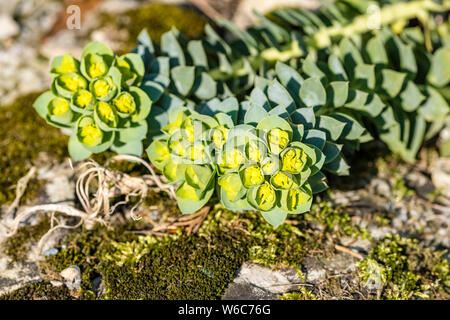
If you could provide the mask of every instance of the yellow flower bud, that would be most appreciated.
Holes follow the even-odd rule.
[[[70,105],[68,101],[62,98],[56,97],[55,99],[54,97],[50,103],[50,107],[49,110],[51,115],[55,115],[56,116],[61,115],[68,111],[70,107]]]
[[[158,162],[163,162],[169,158],[170,156],[170,152],[166,142],[164,143],[158,140],[157,139],[154,143],[155,147],[155,150],[158,155],[158,156],[155,160]]]
[[[97,107],[98,113],[101,119],[109,125],[115,125],[116,123],[116,118],[114,112],[111,105],[105,102],[100,101],[97,103]]]
[[[194,143],[189,146],[188,151],[189,159],[193,161],[201,161],[205,160],[206,156],[205,150],[205,146],[201,143]]]
[[[226,191],[228,199],[233,202],[233,201],[237,200],[237,196],[238,196],[240,192],[242,187],[241,180],[238,173],[231,173],[223,176],[219,178],[218,182],[219,186],[220,186]]]
[[[168,124],[164,127],[163,126],[162,131],[168,133],[166,134],[171,135],[173,134],[179,129],[183,122],[186,117],[185,113],[182,111],[180,111],[177,115],[177,117],[175,121]]]
[[[110,77],[106,77],[96,80],[93,84],[93,91],[96,97],[100,99],[106,96],[116,89]]]
[[[242,172],[242,178],[244,186],[248,188],[251,187],[258,185],[264,182],[264,177],[261,172],[261,168],[257,165],[251,165],[253,166],[246,167]]]
[[[289,189],[287,195],[286,202],[287,208],[289,211],[293,211],[297,209],[298,206],[304,204],[308,202],[311,196],[302,190],[298,189]]]
[[[131,115],[131,114],[135,112],[136,108],[136,105],[134,99],[132,95],[126,92],[122,92],[114,99],[113,103],[116,108],[119,112]]]
[[[276,200],[276,194],[274,189],[267,182],[262,185],[258,187],[256,194],[256,202],[260,208],[260,209],[264,211],[268,211],[272,209],[274,207]]]
[[[81,119],[79,126],[78,135],[82,143],[92,147],[101,144],[101,143],[103,139],[103,133],[97,126],[92,118],[88,117]]]
[[[181,127],[184,129],[183,133],[189,142],[193,143],[195,141],[194,128],[194,122],[189,118],[188,118],[184,120]]]
[[[282,158],[282,170],[290,173],[297,174],[301,172],[304,166],[307,161],[307,154],[302,150],[299,148],[296,147],[288,149],[283,155]]]
[[[276,128],[274,128],[269,131],[267,135],[267,141],[269,145],[271,152],[275,154],[279,154],[288,144],[290,141],[289,135],[286,131]]]
[[[212,141],[217,148],[218,148],[222,147],[225,143],[227,139],[228,135],[229,129],[223,126],[220,126],[220,127],[213,129]]]
[[[56,72],[61,74],[68,73],[72,73],[77,71],[77,65],[75,59],[69,54],[65,54],[63,57],[60,67],[59,65],[55,70]]]
[[[117,67],[120,71],[122,75],[122,81],[124,84],[127,80],[135,78],[137,75],[133,72],[131,67],[129,63],[123,58],[119,57],[116,57],[116,65]]]
[[[262,155],[261,149],[260,148],[257,142],[253,141],[252,141],[247,144],[247,150],[246,148],[248,158],[252,161],[256,162],[260,162]]]
[[[274,171],[278,170],[278,159],[269,158],[268,160],[263,162],[262,169],[264,175],[271,175],[275,172]]]
[[[67,90],[71,92],[75,92],[79,90],[80,89],[84,89],[87,87],[87,83],[85,79],[79,75],[75,73],[68,73],[62,75],[58,77],[58,82],[60,86]]]
[[[87,72],[89,76],[93,79],[103,76],[108,72],[108,67],[104,60],[100,55],[94,54],[88,54],[86,58],[87,60]]]
[[[81,108],[85,108],[89,105],[92,100],[93,96],[92,95],[88,90],[82,89],[76,93],[75,98],[74,100],[77,107]]]
[[[186,152],[185,148],[179,140],[171,140],[169,143],[169,148],[172,153],[178,156],[182,156],[181,157],[185,156]]]
[[[235,149],[231,149],[233,150],[227,150],[222,153],[222,157],[219,161],[219,166],[224,169],[237,169],[244,161],[244,157],[240,151]]]
[[[297,187],[298,185],[288,176],[282,172],[277,172],[271,179],[272,184],[277,188],[282,189],[289,189],[292,187]]]

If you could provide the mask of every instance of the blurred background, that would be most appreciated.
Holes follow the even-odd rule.
[[[194,38],[201,34],[204,24],[218,18],[227,18],[242,27],[251,23],[253,18],[252,11],[256,9],[261,12],[268,12],[276,6],[300,6],[312,9],[318,5],[315,0],[191,0],[161,0],[157,1],[147,0],[9,0],[0,2],[0,105],[10,104],[18,97],[28,93],[45,90],[50,85],[49,60],[54,56],[69,52],[78,57],[84,45],[92,40],[99,40],[108,44],[117,52],[127,52],[135,47],[137,34],[146,27],[153,39],[158,42],[161,34],[174,26],[187,36]]]

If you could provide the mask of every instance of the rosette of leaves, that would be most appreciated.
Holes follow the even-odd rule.
[[[216,151],[218,180],[217,184],[219,198],[224,206],[231,210],[255,209],[259,211],[268,222],[275,227],[281,224],[288,214],[299,214],[309,211],[312,203],[313,187],[317,193],[327,187],[323,181],[324,176],[320,171],[326,159],[325,154],[315,145],[300,141],[300,131],[299,126],[293,125],[276,115],[270,115],[260,120],[256,126],[249,124],[238,125],[229,131],[227,140],[221,149]]]
[[[142,141],[147,135],[147,124],[146,119],[150,111],[152,102],[145,92],[139,88],[144,72],[144,65],[140,56],[133,53],[126,54],[122,56],[115,56],[111,49],[102,43],[96,41],[87,45],[82,52],[81,61],[68,54],[56,57],[51,63],[51,72],[54,76],[50,90],[42,94],[34,103],[34,107],[40,116],[53,126],[72,130],[68,147],[70,155],[75,161],[87,158],[93,153],[99,153],[109,149],[121,154],[128,154],[141,156],[143,150]]]
[[[415,1],[360,1],[343,0],[324,4],[316,11],[289,8],[276,10],[269,15],[270,20],[259,15],[261,23],[246,30],[241,30],[227,21],[218,22],[234,35],[241,46],[233,47],[238,57],[252,57],[251,52],[259,52],[257,62],[253,65],[258,74],[267,77],[274,76],[273,61],[261,51],[268,51],[267,46],[259,51],[260,39],[266,28],[272,31],[271,38],[280,40],[273,42],[273,49],[286,48],[293,40],[301,44],[302,54],[278,60],[284,61],[308,76],[328,77],[328,82],[339,80],[347,82],[357,95],[352,108],[367,106],[370,96],[377,95],[386,106],[378,115],[380,102],[377,98],[373,103],[379,106],[368,115],[365,109],[360,114],[367,117],[376,125],[376,132],[392,151],[398,154],[407,161],[414,161],[417,152],[424,140],[431,138],[441,129],[448,114],[448,106],[443,98],[448,99],[449,95],[445,79],[448,75],[448,23],[436,23],[432,13],[443,12],[450,9],[448,2],[427,0]],[[416,18],[428,28],[425,32],[418,27],[406,27]],[[305,61],[300,58],[310,53]],[[375,30],[383,26],[381,31]],[[295,38],[287,36],[295,34]]]
[[[342,64],[338,74],[367,94],[378,93],[387,107],[377,117],[372,119],[376,126],[377,132],[381,140],[387,144],[391,151],[398,154],[405,160],[411,162],[415,161],[416,155],[424,141],[430,139],[441,130],[450,111],[449,105],[438,86],[446,86],[450,72],[450,49],[445,47],[440,48],[432,53],[427,52],[424,46],[418,44],[409,37],[410,32],[417,35],[412,29],[406,31],[401,37],[394,34],[388,28],[383,30],[367,40],[361,40],[358,47],[351,39],[343,39],[336,48],[336,54],[329,55],[328,64]]]
[[[246,101],[241,103],[239,123],[230,133],[242,126],[250,132],[254,129],[269,132],[278,123],[276,130],[284,129],[284,138],[277,141],[289,141],[294,145],[301,146],[300,150],[281,152],[276,160],[275,171],[264,174],[265,165],[273,164],[267,159],[273,159],[270,134],[263,135],[262,141],[255,139],[262,146],[258,152],[264,161],[258,163],[265,180],[276,190],[282,185],[305,186],[304,190],[310,191],[310,195],[323,191],[328,187],[323,171],[339,175],[348,175],[349,167],[342,154],[342,148],[352,151],[358,148],[359,144],[371,140],[371,136],[358,119],[360,110],[354,108],[353,102],[357,94],[355,89],[349,88],[348,81],[335,81],[327,82],[327,78],[317,76],[305,78],[291,67],[282,63],[276,63],[275,74],[271,80],[258,77],[254,88]],[[264,213],[262,209],[257,207],[254,199],[247,199],[249,183],[244,182],[248,175],[260,183],[254,164],[246,167],[245,173],[240,173],[242,191],[230,188],[227,195],[223,187],[227,185],[236,186],[238,180],[236,174],[220,178],[218,183],[221,187],[220,196],[222,202],[228,209],[241,209],[248,204],[261,211],[268,221],[275,225],[281,223],[290,211],[277,205],[274,213]],[[287,158],[297,163],[294,159],[302,160],[302,156],[308,158],[311,164],[303,166],[307,174],[288,169]],[[246,143],[242,153],[249,162],[257,159],[250,150],[255,150],[254,143]],[[383,105],[375,95],[367,101],[369,111],[377,109],[374,100],[379,101],[378,113]],[[300,212],[308,211],[309,207],[305,204]],[[280,192],[276,202],[282,205]],[[243,132],[234,136],[247,136]],[[263,190],[270,189],[264,185]],[[282,203],[287,203],[284,197]],[[290,193],[284,192],[284,196]],[[221,173],[220,166],[218,172]]]
[[[242,95],[252,88],[259,68],[266,60],[275,61],[286,61],[294,57],[302,56],[304,52],[299,41],[294,34],[284,32],[282,37],[278,36],[279,28],[262,16],[263,24],[254,27],[250,33],[256,37],[250,41],[253,47],[247,49],[240,38],[230,42],[224,39],[209,24],[205,28],[205,34],[202,38],[194,40],[188,40],[175,29],[162,34],[159,45],[152,41],[144,29],[138,37],[138,45],[134,52],[141,56],[145,64],[145,74],[142,87],[154,102],[150,116],[152,135],[157,137],[161,128],[168,123],[168,116],[172,109],[182,106],[193,108],[200,103],[207,102],[214,98],[224,99]],[[247,33],[236,28],[226,21],[220,22],[228,26],[236,33]],[[283,45],[287,40],[289,45]]]
[[[391,151],[400,155],[404,160],[412,162],[424,141],[430,139],[442,128],[449,113],[448,79],[450,74],[448,21],[439,25],[433,18],[432,12],[442,12],[450,8],[447,2],[421,1],[392,1],[380,2],[378,12],[374,1],[352,1],[342,0],[322,6],[315,15],[298,9],[278,9],[273,14],[276,20],[290,30],[296,30],[304,36],[311,56],[318,56],[300,65],[301,71],[309,75],[326,74],[329,78],[349,81],[350,86],[358,90],[362,99],[367,95],[377,94],[386,106],[379,115],[365,114],[375,125],[377,134],[387,145]],[[407,26],[414,17],[431,28],[425,31],[417,26]],[[389,26],[376,31],[369,27],[375,22]]]
[[[182,213],[187,214],[196,212],[206,204],[214,193],[216,182],[215,149],[222,147],[226,140],[230,129],[235,126],[232,117],[225,113],[217,113],[213,117],[201,114],[184,107],[174,110],[169,114],[169,123],[162,128],[163,135],[153,141],[146,150],[150,160],[163,174],[169,183],[177,185],[176,193],[178,205]]]

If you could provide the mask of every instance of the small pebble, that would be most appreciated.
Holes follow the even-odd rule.
[[[44,255],[46,256],[50,256],[55,255],[58,253],[58,249],[54,248],[50,248],[50,249],[44,251]]]
[[[66,286],[67,286],[69,290],[76,290],[80,289],[81,285],[81,271],[79,267],[74,265],[67,268],[60,272],[60,275],[64,278],[64,282]]]

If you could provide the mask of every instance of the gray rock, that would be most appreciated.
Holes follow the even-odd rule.
[[[71,266],[67,268],[60,272],[60,274],[64,280],[64,284],[66,285],[69,290],[76,290],[80,289],[81,285],[81,271],[79,267],[77,266]]]
[[[51,248],[46,250],[45,249],[44,254],[45,256],[49,256],[56,255],[58,253],[58,249],[56,248]]]
[[[226,290],[222,298],[225,299],[274,299],[278,294],[282,294],[289,291],[297,289],[301,280],[297,274],[296,270],[292,268],[287,268],[275,270],[252,263],[246,263],[243,264],[236,277]]]
[[[18,262],[12,263],[8,257],[0,257],[0,295],[13,291],[22,287],[31,282],[37,281],[41,279],[38,269],[37,264],[33,262]]]
[[[319,283],[325,280],[326,276],[326,271],[324,268],[323,263],[318,260],[318,259],[311,257],[305,257],[302,262],[302,271],[305,275],[306,279],[307,282],[318,283]]]
[[[376,194],[377,194],[384,197],[389,197],[391,193],[391,188],[389,184],[386,180],[379,178],[374,178],[371,182],[371,186],[372,186]]]
[[[450,198],[450,158],[438,158],[433,164],[431,171],[432,181],[435,186],[440,189],[442,194],[449,198]]]
[[[229,285],[221,299],[224,300],[270,300],[277,299],[277,295],[267,291],[261,288],[256,287],[249,283],[236,283],[234,282]]]
[[[4,14],[0,14],[0,27],[1,25],[0,32],[0,41],[3,41],[18,35],[20,29],[19,28],[18,24],[13,20],[11,16]]]

